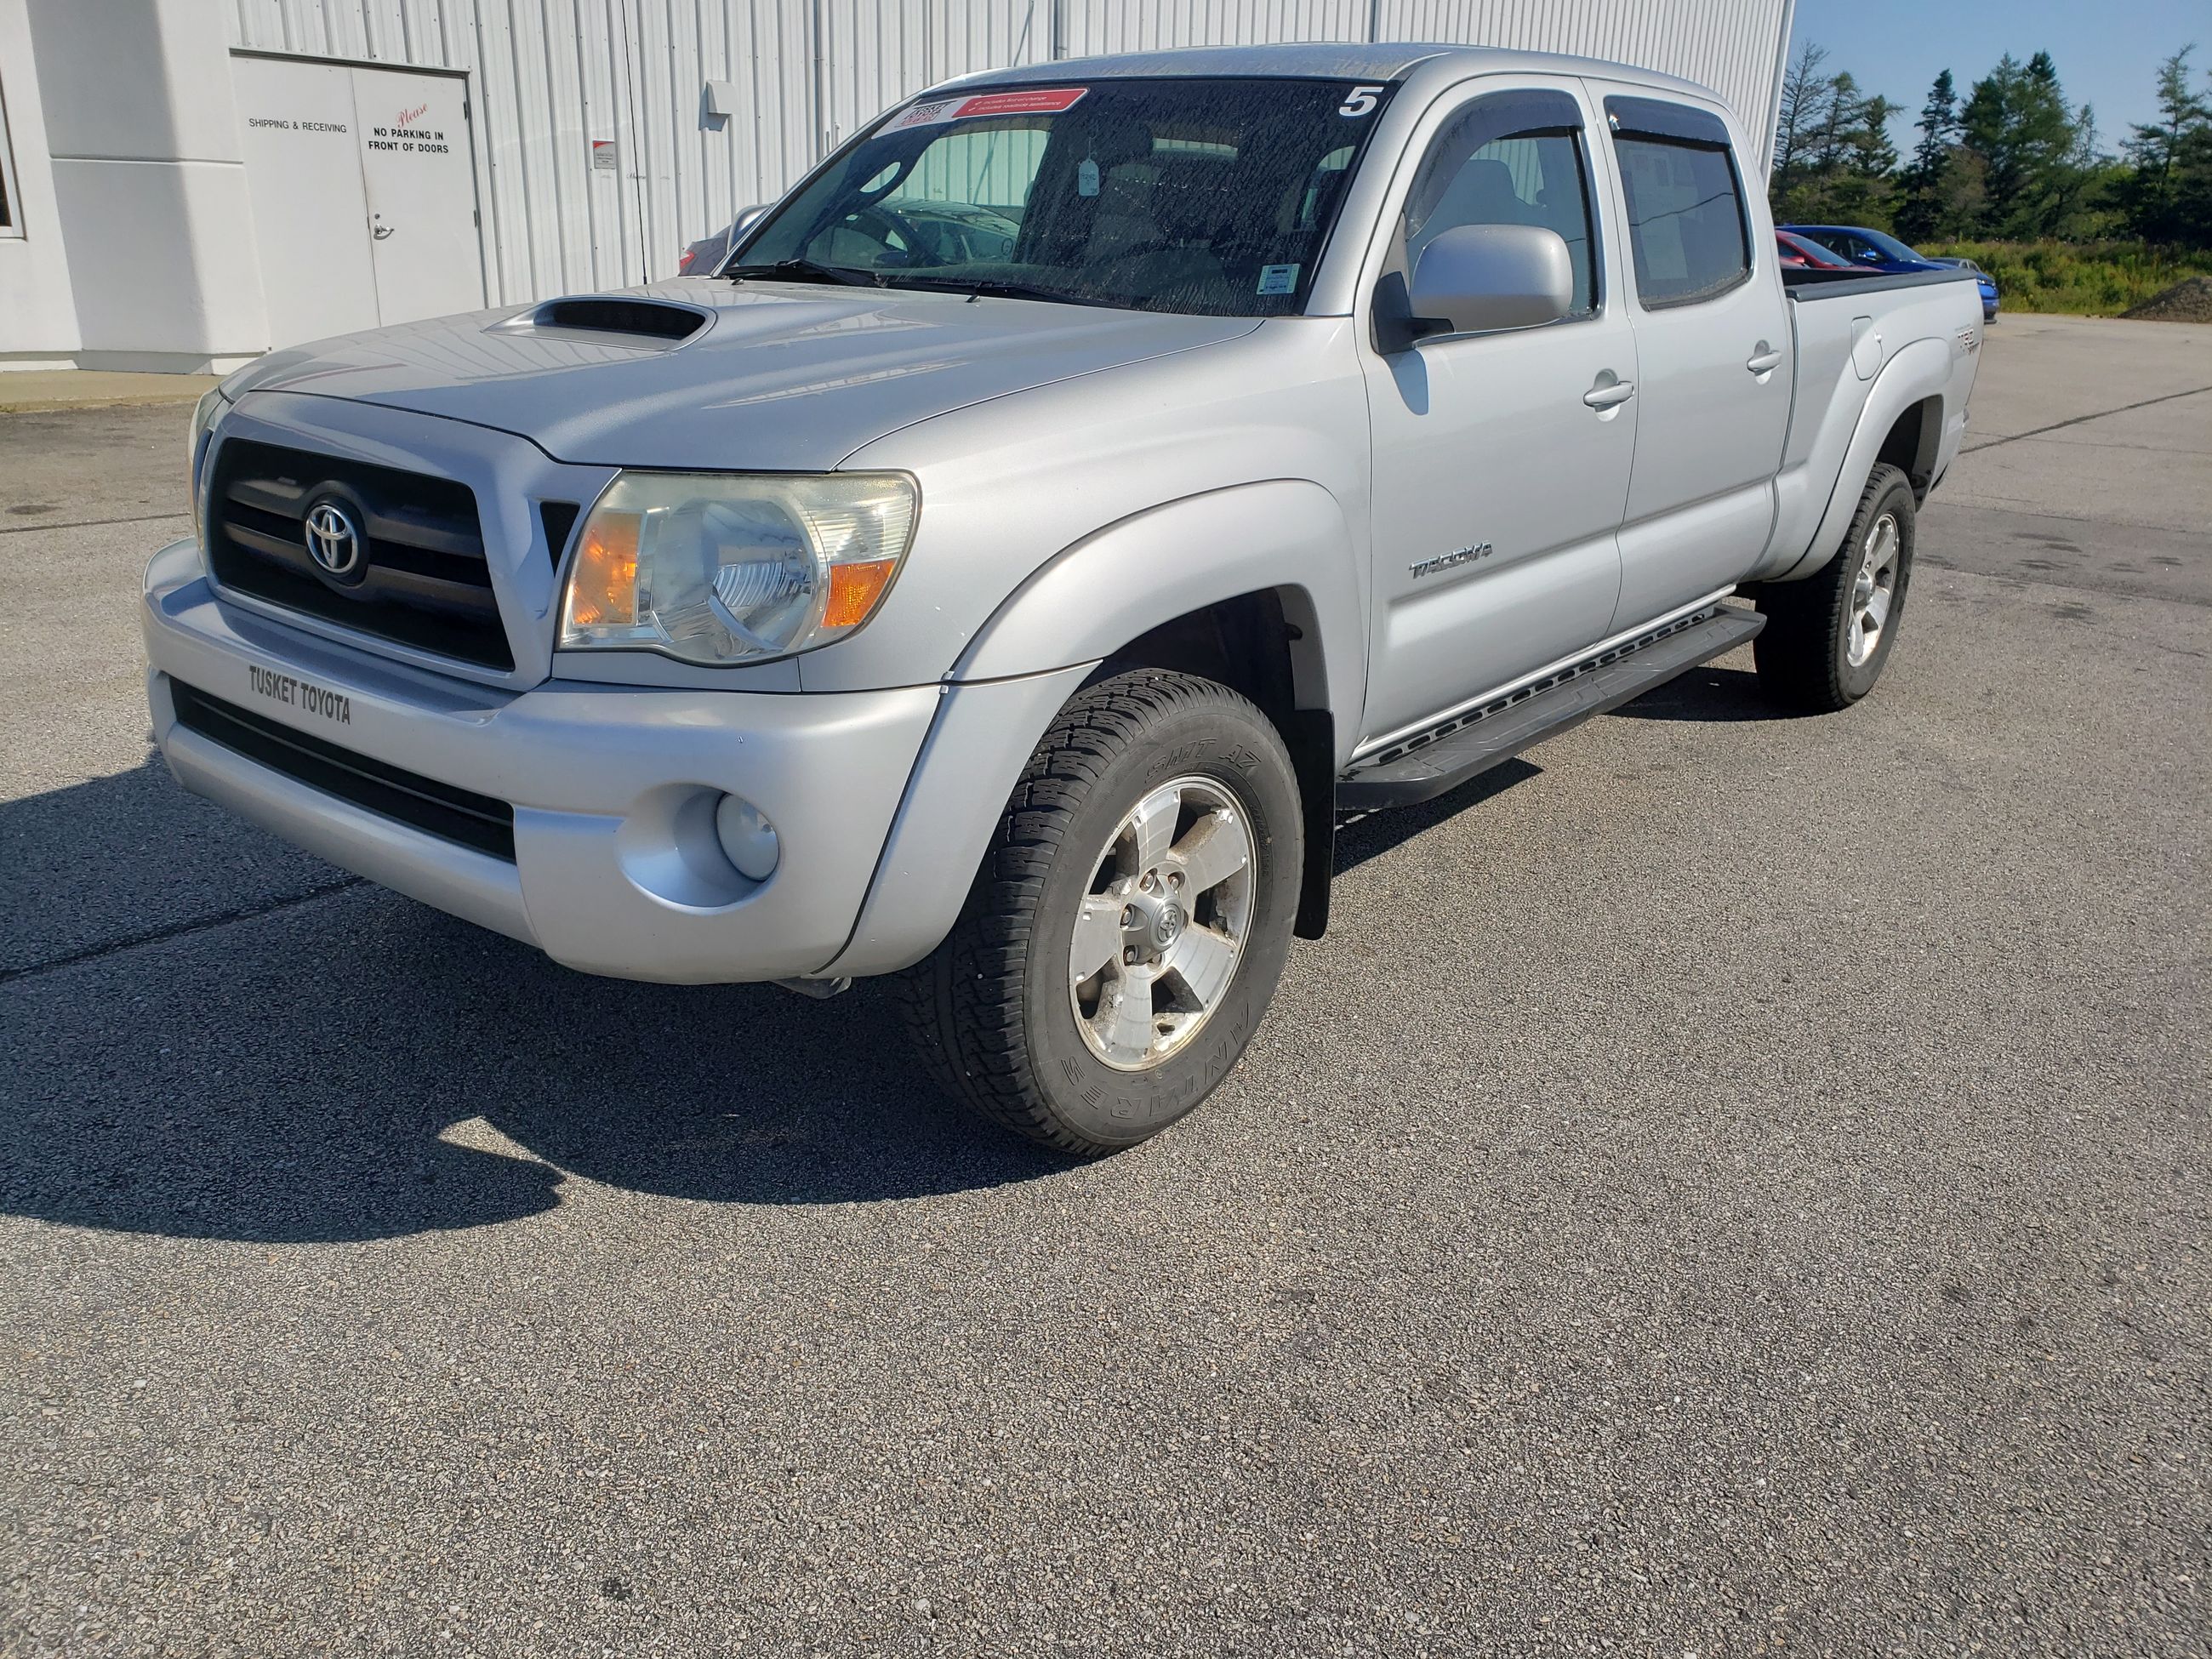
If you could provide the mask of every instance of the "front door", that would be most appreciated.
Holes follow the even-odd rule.
[[[1636,348],[1612,251],[1599,234],[1586,106],[1572,79],[1490,79],[1425,121],[1425,145],[1395,215],[1384,284],[1413,271],[1427,241],[1450,226],[1505,222],[1548,227],[1566,240],[1577,274],[1573,314],[1544,327],[1426,339],[1402,351],[1363,346],[1372,431],[1373,599],[1370,683],[1363,738],[1370,746],[1601,638],[1613,614],[1620,580],[1616,540],[1638,432]]]
[[[273,348],[377,326],[379,320],[353,95],[353,70],[343,64],[240,56],[233,60],[242,128],[242,148]]]
[[[1784,450],[1791,404],[1795,343],[1771,236],[1755,246],[1753,219],[1725,123],[1705,106],[1592,83],[1606,108],[1634,279],[1641,424],[1620,547],[1623,586],[1614,627],[1626,629],[1741,580],[1758,562],[1773,530],[1775,478]]]

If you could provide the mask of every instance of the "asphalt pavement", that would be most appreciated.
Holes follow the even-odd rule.
[[[179,792],[149,758],[134,596],[149,551],[183,532],[181,408],[0,416],[0,1654],[28,1655],[1583,1654],[2203,1654],[2212,1641],[2212,327],[2007,318],[1990,331],[1971,448],[1929,509],[1899,645],[1876,694],[1843,716],[1781,719],[1756,696],[1742,653],[1571,733],[1439,804],[1347,831],[1329,938],[1300,945],[1250,1054],[1199,1115],[1146,1148],[1089,1166],[1033,1153],[935,1099],[907,1060],[885,997],[602,982],[333,871]]]

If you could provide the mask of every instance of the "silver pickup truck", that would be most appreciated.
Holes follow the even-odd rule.
[[[1869,692],[1894,644],[1913,564],[1916,510],[1959,448],[1982,321],[1972,277],[1784,275],[1744,137],[1714,96],[1692,85],[1584,59],[1431,46],[1279,46],[1056,63],[956,82],[894,109],[833,155],[746,230],[717,275],[382,331],[271,356],[232,379],[197,411],[191,453],[198,534],[153,558],[143,610],[155,739],[180,781],[347,868],[596,974],[677,982],[775,981],[823,993],[884,974],[945,1087],[1008,1127],[1080,1154],[1130,1146],[1192,1109],[1250,1040],[1297,935],[1322,932],[1340,818],[1435,797],[1545,738],[1747,640],[1774,696],[1834,711]]]

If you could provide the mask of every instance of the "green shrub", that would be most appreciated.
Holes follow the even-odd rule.
[[[1924,245],[1920,251],[1931,256],[1970,258],[1996,279],[2004,310],[2085,315],[2118,315],[2192,275],[2212,274],[2212,251],[2156,247],[2133,241],[2070,242],[2046,240],[2031,242],[1964,241]]]

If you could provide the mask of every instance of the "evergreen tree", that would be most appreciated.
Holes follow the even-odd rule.
[[[2008,53],[1972,90],[1961,116],[1964,143],[1981,157],[1986,168],[1985,230],[2002,236],[2027,238],[2060,234],[2069,228],[2082,201],[2095,162],[2094,121],[2086,107],[2078,111],[2067,104],[2051,55],[2039,52],[2024,65]]]
[[[2192,87],[2188,62],[2194,47],[2186,46],[2160,64],[2157,77],[2159,118],[2154,123],[2136,125],[2121,149],[2134,171],[2117,191],[2129,228],[2148,240],[2204,245],[2212,242],[2212,102]]]
[[[1961,131],[1959,105],[1953,73],[1948,67],[1938,73],[1916,126],[1922,136],[1915,150],[1911,169],[1915,175],[1930,179],[1938,176]]]
[[[1778,111],[1769,194],[1778,221],[1892,227],[1910,241],[1934,241],[1978,236],[2004,239],[2093,238],[2121,225],[2146,240],[2212,247],[2212,85],[2191,69],[2192,47],[2183,47],[2158,67],[2158,118],[2133,128],[2117,159],[2100,153],[2094,111],[2069,103],[2053,58],[2039,51],[2024,62],[2008,53],[1962,97],[1949,69],[1936,76],[1914,125],[1917,139],[1902,167],[1887,131],[1899,108],[1882,95],[1863,92],[1849,72],[1830,72],[1826,49],[1808,43],[1786,70]]]
[[[1778,105],[1777,136],[1771,178],[1777,199],[1790,186],[1803,162],[1808,138],[1822,125],[1826,105],[1832,94],[1832,78],[1821,72],[1828,54],[1826,49],[1808,42],[1802,47],[1785,75]]]
[[[1945,188],[1954,168],[1961,127],[1955,81],[1948,67],[1938,73],[1915,127],[1921,137],[1901,178],[1896,228],[1907,240],[1959,234],[1967,227],[1955,219],[1954,191]]]
[[[1886,227],[1892,214],[1897,155],[1887,129],[1898,107],[1884,96],[1863,94],[1850,73],[1826,74],[1826,49],[1808,44],[1800,52],[1785,77],[1778,125],[1775,164],[1770,179],[1770,199],[1778,222],[1844,222]]]

